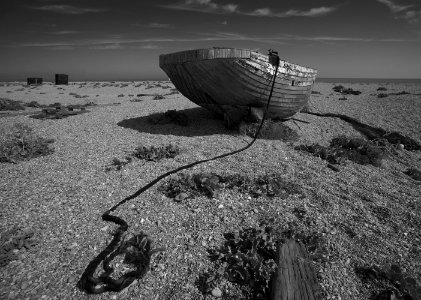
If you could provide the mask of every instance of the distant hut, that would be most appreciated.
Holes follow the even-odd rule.
[[[55,83],[56,85],[65,84],[67,85],[68,83],[68,75],[64,74],[55,74]]]
[[[43,80],[44,79],[40,78],[28,77],[27,79],[27,83],[28,85],[35,84],[42,84]]]

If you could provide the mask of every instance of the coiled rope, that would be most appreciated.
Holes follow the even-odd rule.
[[[148,272],[152,254],[166,249],[151,249],[151,241],[146,234],[140,233],[127,241],[120,244],[123,233],[128,230],[128,225],[124,220],[117,216],[111,215],[117,208],[130,200],[137,197],[163,179],[178,172],[206,162],[208,162],[239,153],[249,148],[255,143],[263,125],[268,111],[272,95],[279,66],[279,58],[276,52],[269,50],[269,60],[271,64],[275,66],[270,93],[268,99],[263,116],[255,136],[251,142],[245,146],[237,150],[210,158],[194,162],[177,168],[159,176],[133,194],[122,200],[105,212],[102,216],[103,221],[115,223],[120,226],[116,231],[112,240],[108,246],[89,263],[77,284],[78,288],[89,294],[97,294],[109,291],[118,292],[129,286],[134,280],[142,278]],[[111,275],[114,270],[110,265],[111,261],[119,254],[127,253],[130,249],[133,252],[129,259],[125,258],[127,262],[136,265],[136,270],[128,272],[117,279],[113,279]],[[104,272],[95,279],[94,275],[98,267],[102,261]]]

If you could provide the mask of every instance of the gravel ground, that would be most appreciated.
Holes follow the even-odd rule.
[[[0,299],[91,299],[77,288],[76,283],[87,265],[110,241],[115,226],[100,220],[103,212],[159,175],[184,164],[238,149],[251,139],[224,128],[223,122],[177,93],[171,94],[173,86],[167,82],[89,82],[58,86],[47,83],[40,86],[27,86],[21,83],[0,83],[0,97],[27,102],[74,104],[97,103],[87,113],[56,120],[37,120],[25,115],[8,116],[0,115],[0,128],[6,129],[19,122],[31,127],[38,136],[55,139],[53,154],[14,164],[2,163],[0,167],[0,231],[3,235],[15,225],[23,231],[32,229],[34,245],[27,248],[14,249],[17,258],[0,268]],[[402,173],[409,167],[421,168],[421,153],[402,150],[386,158],[380,167],[349,162],[340,166],[340,172],[334,172],[326,167],[325,161],[294,149],[294,145],[317,143],[327,145],[332,137],[342,134],[355,137],[361,135],[344,121],[299,113],[294,117],[307,123],[291,120],[283,123],[298,135],[298,141],[284,142],[278,139],[260,139],[247,151],[216,161],[197,166],[186,173],[213,172],[220,174],[246,173],[251,176],[273,172],[300,186],[302,194],[270,198],[254,198],[226,188],[215,198],[200,197],[176,203],[156,190],[159,184],[117,210],[116,214],[130,224],[129,233],[146,232],[153,240],[154,247],[166,247],[166,251],[153,257],[152,269],[144,278],[121,293],[107,293],[94,297],[98,299],[211,299],[212,295],[202,295],[196,283],[198,276],[212,267],[207,251],[225,243],[223,233],[258,227],[261,221],[270,219],[279,231],[293,226],[294,230],[319,236],[323,241],[324,257],[313,262],[326,299],[369,299],[373,287],[363,281],[356,275],[355,266],[375,264],[385,268],[393,263],[398,264],[404,273],[421,284],[421,221],[420,182]],[[321,93],[313,95],[310,107],[314,111],[346,114],[370,125],[400,132],[421,143],[421,87],[414,85],[385,85],[388,94],[407,90],[410,94],[377,98],[377,84],[343,84],[363,93],[346,96],[347,100],[337,100],[342,96],[332,91],[333,84],[317,83],[314,89]],[[173,159],[150,162],[135,160],[119,170],[105,171],[114,158],[122,159],[140,145],[161,146],[170,143],[180,146],[181,153]],[[172,124],[152,125],[147,122],[149,114],[164,112],[171,109],[182,110],[188,117],[191,125],[184,127]],[[232,299],[240,295],[235,286],[221,282],[222,299]],[[163,100],[153,100],[155,94],[165,95]],[[297,208],[304,212],[304,217],[296,215]],[[117,102],[121,104],[114,106],[100,106]]]

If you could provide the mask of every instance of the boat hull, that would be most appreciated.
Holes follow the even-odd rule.
[[[165,72],[178,90],[185,96],[196,104],[222,115],[228,111],[245,111],[251,108],[264,108],[268,100],[271,84],[276,67],[270,63],[269,56],[245,49],[221,48],[211,48],[179,52],[160,56],[160,66]],[[285,119],[290,117],[302,109],[308,102],[317,73],[315,70],[286,62],[281,60],[276,77],[274,88],[268,113],[268,117]]]

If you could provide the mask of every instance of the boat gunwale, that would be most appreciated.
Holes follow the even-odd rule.
[[[245,59],[254,60],[253,56],[257,57],[259,61],[260,59],[265,62],[269,62],[269,56],[256,51],[253,51],[249,49],[235,48],[205,48],[201,49],[187,50],[166,54],[161,54],[159,57],[159,64],[161,68],[165,65],[181,64],[183,63],[207,60],[220,59]],[[303,70],[300,72],[312,74],[315,78],[317,74],[317,70],[309,67],[296,64],[280,59],[280,63],[296,67]],[[235,53],[243,53],[243,51],[247,54],[243,55],[235,55]],[[229,50],[229,55],[225,55],[224,50]],[[177,58],[177,61],[171,62],[171,58]],[[202,54],[199,58],[200,51]]]

